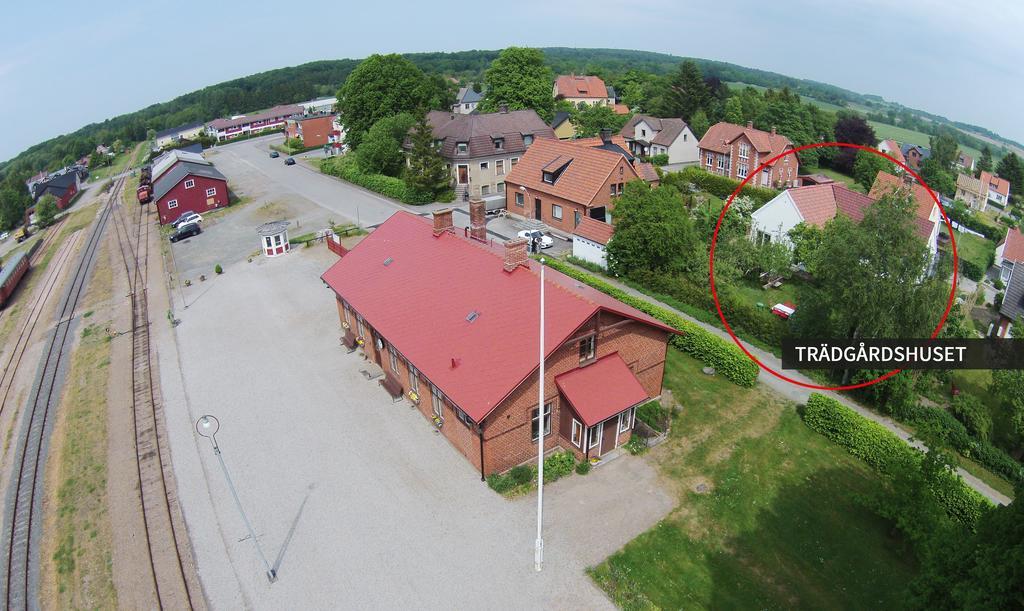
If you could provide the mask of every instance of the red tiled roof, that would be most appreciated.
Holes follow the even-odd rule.
[[[769,158],[781,153],[794,145],[790,139],[780,134],[775,134],[750,127],[745,127],[725,122],[721,122],[711,126],[699,143],[699,148],[722,153],[728,152],[730,144],[742,135],[746,135],[747,138],[762,157]]]
[[[654,165],[648,162],[641,162],[637,164],[637,170],[645,182],[652,183],[660,183],[660,178],[656,170]]]
[[[840,213],[858,223],[862,221],[867,211],[876,200],[874,197],[851,190],[841,183],[835,182],[818,185],[812,185],[789,189],[787,192],[797,207],[805,222],[820,227]],[[915,229],[918,235],[926,240],[930,237],[933,224],[925,219],[915,217]]]
[[[985,171],[981,171],[979,179],[986,190],[985,194],[987,197],[987,190],[991,190],[997,192],[1005,197],[1009,197],[1009,193],[1010,185],[1008,181]]]
[[[891,139],[886,139],[881,142],[878,150],[889,149],[884,151],[890,156],[902,163],[906,165],[906,160],[901,150],[899,143]]]
[[[448,232],[434,238],[430,221],[402,210],[394,214],[322,275],[323,280],[466,414],[478,423],[537,368],[537,342],[539,286],[536,261],[508,273],[503,270],[503,247],[494,248]],[[675,331],[650,316],[550,268],[546,275],[546,355],[560,347],[581,325],[602,309],[671,332]],[[466,319],[474,310],[479,315],[471,322]]]
[[[894,191],[906,189],[906,184],[903,179],[883,171],[879,171],[869,193],[870,197],[876,200]],[[927,188],[914,181],[912,185],[912,194],[917,204],[916,215],[919,219],[929,220],[936,202]]]
[[[614,231],[612,225],[592,218],[587,216],[583,216],[573,233],[581,237],[600,244],[605,245],[610,241]]]
[[[636,377],[619,354],[615,352],[602,358],[591,364],[562,374],[555,378],[556,385],[588,427],[593,426],[629,408],[644,402],[650,398]]]
[[[1003,255],[1003,259],[1011,261],[1015,263],[1024,262],[1024,236],[1019,229],[1015,228],[1009,230],[1004,241],[1005,245]]]
[[[556,80],[555,84],[558,96],[569,98],[599,98],[606,99],[609,97],[604,81],[598,77],[594,76],[582,76],[570,74],[571,75],[559,75]]]
[[[585,142],[591,139],[565,140],[536,139],[505,179],[507,183],[526,186],[529,190],[552,195],[573,202],[588,206],[604,187],[604,183],[615,169],[620,160],[624,159],[624,154],[593,147]],[[554,184],[544,183],[542,171],[559,169],[566,166]],[[621,182],[640,178],[639,173],[627,162],[627,168]]]
[[[614,113],[624,115],[630,113],[630,109],[628,105],[620,103],[618,103],[611,106]]]

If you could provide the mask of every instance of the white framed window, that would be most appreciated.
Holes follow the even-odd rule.
[[[504,139],[495,139],[494,142],[494,146],[495,150],[503,150]]]
[[[459,142],[461,143],[457,143],[457,154],[464,155],[468,153],[468,144],[463,142]]]
[[[595,357],[596,343],[596,335],[592,335],[579,341],[579,362],[583,363],[593,359]]]
[[[737,169],[737,176],[741,178],[746,178],[748,173],[748,163],[739,163]]]
[[[621,433],[627,432],[633,428],[635,417],[635,407],[633,407],[619,415],[619,425],[618,432]]]
[[[518,207],[524,207],[524,194],[520,192],[516,192],[518,193],[515,193],[515,205]]]
[[[504,160],[495,160],[495,174],[500,176],[505,174],[505,169]]]
[[[504,193],[505,191],[505,184],[504,182],[500,182],[496,184],[497,192],[498,193]]]
[[[550,402],[544,405],[543,421],[544,431],[544,437],[550,435],[551,411],[552,406]],[[534,442],[538,440],[539,410],[535,408],[531,411],[532,416],[531,421],[531,438]]]
[[[273,246],[272,239],[270,236],[266,236],[265,239],[265,244],[268,248]]]
[[[571,442],[577,447],[582,447],[583,430],[584,430],[583,424],[574,418],[572,421]]]
[[[601,444],[603,427],[600,423],[588,429],[588,450],[600,445]]]
[[[407,363],[409,372],[409,378],[410,390],[418,394],[419,392],[419,377],[418,372],[415,367],[413,367],[411,363]]]
[[[745,159],[749,158],[749,145],[745,143],[740,143],[738,147],[739,156],[741,159]]]
[[[190,189],[194,187],[195,183],[193,179],[189,179],[185,181],[184,185],[185,189]]]
[[[721,155],[719,155],[717,159],[717,166],[718,170],[723,171],[724,171],[726,166],[725,162],[726,160],[725,156]]]
[[[365,338],[366,333],[365,332],[364,320],[361,316],[357,314],[356,316],[357,324],[357,328],[359,337]]]
[[[169,200],[167,203],[167,208],[169,209],[173,209],[178,207],[178,203],[176,199],[172,199],[174,200]]]
[[[515,167],[518,163],[519,159],[518,157],[512,157],[510,161],[510,165],[511,167]]]
[[[457,407],[453,407],[456,414],[457,419],[467,426],[471,428],[474,424],[473,420],[463,411]]]
[[[530,146],[535,138],[531,135],[526,135],[524,136],[523,137],[523,141],[525,146]]]
[[[206,190],[206,196],[208,197],[212,197],[216,195],[216,188],[209,188],[207,189]]]
[[[432,401],[432,406],[434,415],[439,418],[443,418],[443,406],[444,402],[441,393],[437,387],[432,385],[431,387]]]
[[[612,197],[616,196],[617,191],[617,187],[615,183],[610,184],[610,196],[613,196]]]
[[[550,184],[554,184],[554,174],[550,172],[545,171],[541,173],[543,182]]]
[[[488,162],[480,162],[479,167],[481,171],[485,171],[487,170],[489,166]]]
[[[551,209],[552,218],[558,220],[562,220],[563,216],[562,215],[562,207],[559,205],[552,204]]]
[[[398,364],[399,360],[396,352],[393,346],[389,345],[388,347],[390,366],[391,370],[395,373],[399,373]]]
[[[483,195],[488,195],[490,192],[490,185],[481,185],[480,190],[480,194]]]
[[[343,315],[343,319],[345,323],[351,325],[350,312],[348,305],[343,305],[342,311]]]
[[[280,234],[274,236],[275,247],[276,246],[280,246],[282,242]]]

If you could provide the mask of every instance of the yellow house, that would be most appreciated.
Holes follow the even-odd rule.
[[[570,119],[570,114],[564,111],[560,111],[555,113],[551,126],[554,131],[556,137],[561,140],[567,140],[575,137],[575,128]]]

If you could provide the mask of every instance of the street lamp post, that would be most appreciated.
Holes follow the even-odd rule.
[[[544,545],[542,533],[543,513],[544,456],[544,449],[545,429],[544,425],[545,351],[544,347],[545,297],[545,283],[544,278],[545,260],[540,258],[540,313],[539,336],[539,379],[538,402],[538,487],[537,510],[537,530],[535,544],[535,568],[538,572],[542,570]]]
[[[211,415],[203,415],[196,423],[196,429],[199,435],[210,439],[214,450],[235,503],[263,564],[266,570],[266,576],[272,584],[277,578],[276,572],[270,565],[257,538],[254,530],[244,510],[235,487],[228,471],[215,436],[219,429],[219,420]]]

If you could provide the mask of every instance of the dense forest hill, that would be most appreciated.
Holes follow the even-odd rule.
[[[90,153],[97,144],[109,144],[117,139],[125,143],[143,141],[149,130],[160,130],[195,121],[208,121],[219,117],[249,112],[279,104],[296,102],[335,93],[360,60],[342,59],[318,61],[259,73],[210,86],[140,110],[88,125],[70,134],[59,136],[33,146],[0,165],[0,175],[33,173],[42,169],[56,169]],[[1021,146],[981,127],[951,121],[946,118],[894,104],[876,95],[865,95],[827,84],[712,60],[694,58],[706,77],[776,89],[786,88],[803,96],[868,114],[871,118],[930,133],[942,126],[956,127],[962,143],[981,149],[983,142],[969,132],[985,136],[1004,146]],[[608,78],[633,70],[661,76],[668,75],[686,58],[655,52],[609,49],[581,49],[557,47],[543,49],[547,62],[556,74],[570,72],[596,74]],[[492,60],[499,54],[498,50],[473,50],[457,52],[412,53],[404,55],[429,74],[449,76],[462,82],[480,79]]]

